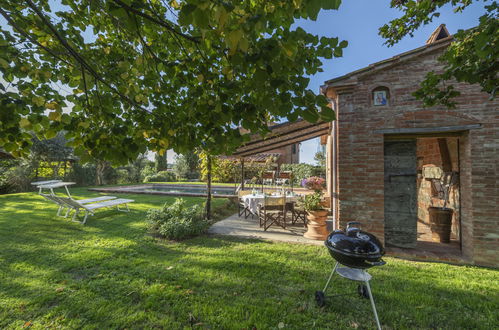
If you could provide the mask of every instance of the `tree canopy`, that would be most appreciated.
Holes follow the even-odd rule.
[[[307,89],[309,79],[305,77],[321,71],[321,58],[340,56],[347,43],[336,38],[319,37],[293,25],[300,18],[315,20],[321,9],[338,9],[341,0],[248,0],[3,0],[0,10],[0,81],[0,146],[18,157],[29,150],[32,131],[40,137],[52,138],[62,129],[82,160],[94,158],[124,163],[149,149],[161,153],[171,148],[182,154],[198,146],[215,154],[229,153],[248,138],[239,132],[238,126],[262,134],[268,130],[267,123],[279,117],[293,121],[300,117],[312,122],[334,119],[334,112],[328,108],[326,98]]]
[[[452,43],[440,58],[445,63],[444,71],[439,73],[429,72],[415,96],[423,101],[426,106],[431,106],[439,104],[449,107],[454,107],[456,103],[453,98],[460,94],[453,86],[452,81],[466,82],[472,84],[479,84],[484,92],[489,93],[492,99],[496,96],[499,78],[498,72],[499,68],[499,19],[499,7],[496,1],[485,1],[484,14],[480,17],[478,26],[468,30],[459,30],[455,35]],[[440,16],[438,11],[443,5],[452,4],[455,12],[459,12],[478,0],[392,0],[391,6],[402,10],[403,15],[380,28],[380,35],[387,39],[386,44],[392,46],[404,37],[408,35],[412,36],[415,31],[422,25],[430,23],[434,18]]]

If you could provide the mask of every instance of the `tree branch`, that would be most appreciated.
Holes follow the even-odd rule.
[[[140,11],[128,5],[127,4],[120,0],[111,0],[119,6],[131,12],[148,20],[165,28],[169,31],[183,38],[192,42],[199,43],[199,38],[188,35],[178,31],[171,26],[171,25],[160,19],[155,18]]]
[[[72,66],[72,64],[59,56],[54,51],[49,48],[42,45],[37,41],[32,38],[26,31],[17,25],[7,13],[0,6],[0,13],[15,30],[16,30],[28,40],[39,47],[44,50],[58,60]]]
[[[139,105],[127,96],[118,91],[116,88],[106,81],[86,62],[84,58],[79,55],[59,33],[49,20],[48,20],[37,6],[30,0],[25,0],[28,4],[31,9],[39,16],[42,21],[50,30],[59,41],[70,53],[95,79],[101,82],[124,100],[131,105],[149,113],[151,112]]]

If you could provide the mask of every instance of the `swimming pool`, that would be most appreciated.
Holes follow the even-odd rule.
[[[164,184],[141,184],[139,185],[123,186],[100,188],[92,188],[88,190],[110,193],[127,193],[150,194],[159,195],[182,196],[207,196],[207,190],[206,185],[198,185]],[[233,197],[237,195],[235,191],[237,187],[220,186],[212,185],[212,196],[225,198],[229,197]]]

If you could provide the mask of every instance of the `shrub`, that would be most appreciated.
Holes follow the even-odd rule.
[[[76,182],[80,186],[87,186],[95,184],[96,178],[95,180],[96,174],[96,169],[95,165],[90,163],[82,165],[76,161],[71,168],[71,171],[67,180]]]
[[[226,159],[222,159],[215,156],[211,156],[211,166],[212,182],[225,183],[231,183],[238,180],[240,176],[240,164],[232,160]],[[200,153],[200,164],[201,180],[207,182],[208,166],[208,155],[205,153]]]
[[[158,174],[158,171],[156,171],[154,162],[153,164],[151,161],[150,163],[146,164],[142,170],[141,171],[141,178],[142,178],[144,182],[149,182],[145,178],[150,177]]]
[[[24,159],[22,160],[8,160],[0,162],[0,193],[2,194],[28,191],[34,189],[30,184],[35,178],[35,172],[36,166],[32,159]]]
[[[115,170],[116,172],[116,182],[119,184],[128,184],[133,182],[130,176],[130,171],[126,168],[119,168]]]
[[[176,178],[175,173],[174,173],[170,171],[161,171],[159,172],[145,177],[144,182],[171,182],[176,180]]]
[[[325,168],[308,164],[281,164],[281,171],[293,171],[293,183],[296,185],[300,185],[303,179],[313,176],[325,177]]]
[[[160,209],[151,209],[148,211],[146,219],[152,232],[160,235],[168,239],[179,240],[198,235],[206,231],[210,223],[202,218],[202,208],[198,205],[188,207],[185,200],[179,198],[171,205],[166,204]]]

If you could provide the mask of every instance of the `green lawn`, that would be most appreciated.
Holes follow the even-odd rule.
[[[324,247],[272,243],[255,240],[241,240],[224,237],[201,237],[181,242],[159,241],[147,235],[144,220],[144,211],[174,199],[170,197],[142,195],[119,195],[137,200],[131,206],[132,212],[128,214],[101,210],[83,226],[54,216],[57,208],[33,193],[0,196],[0,329],[29,327],[37,329],[54,328],[122,329],[149,328],[181,329],[185,328],[216,329],[270,329],[282,327],[290,329],[312,329],[373,328],[374,324],[368,300],[359,298],[355,283],[335,277],[331,287],[345,296],[332,298],[325,308],[317,308],[313,299],[314,292],[322,287],[333,263]],[[383,327],[387,329],[413,328],[490,329],[498,325],[499,288],[498,271],[490,269],[408,261],[386,258],[387,265],[370,270],[374,278],[371,283]],[[80,197],[97,195],[81,189],[72,189],[74,195]],[[191,203],[202,202],[200,198],[185,198]],[[224,199],[215,199],[216,206],[223,205]]]

